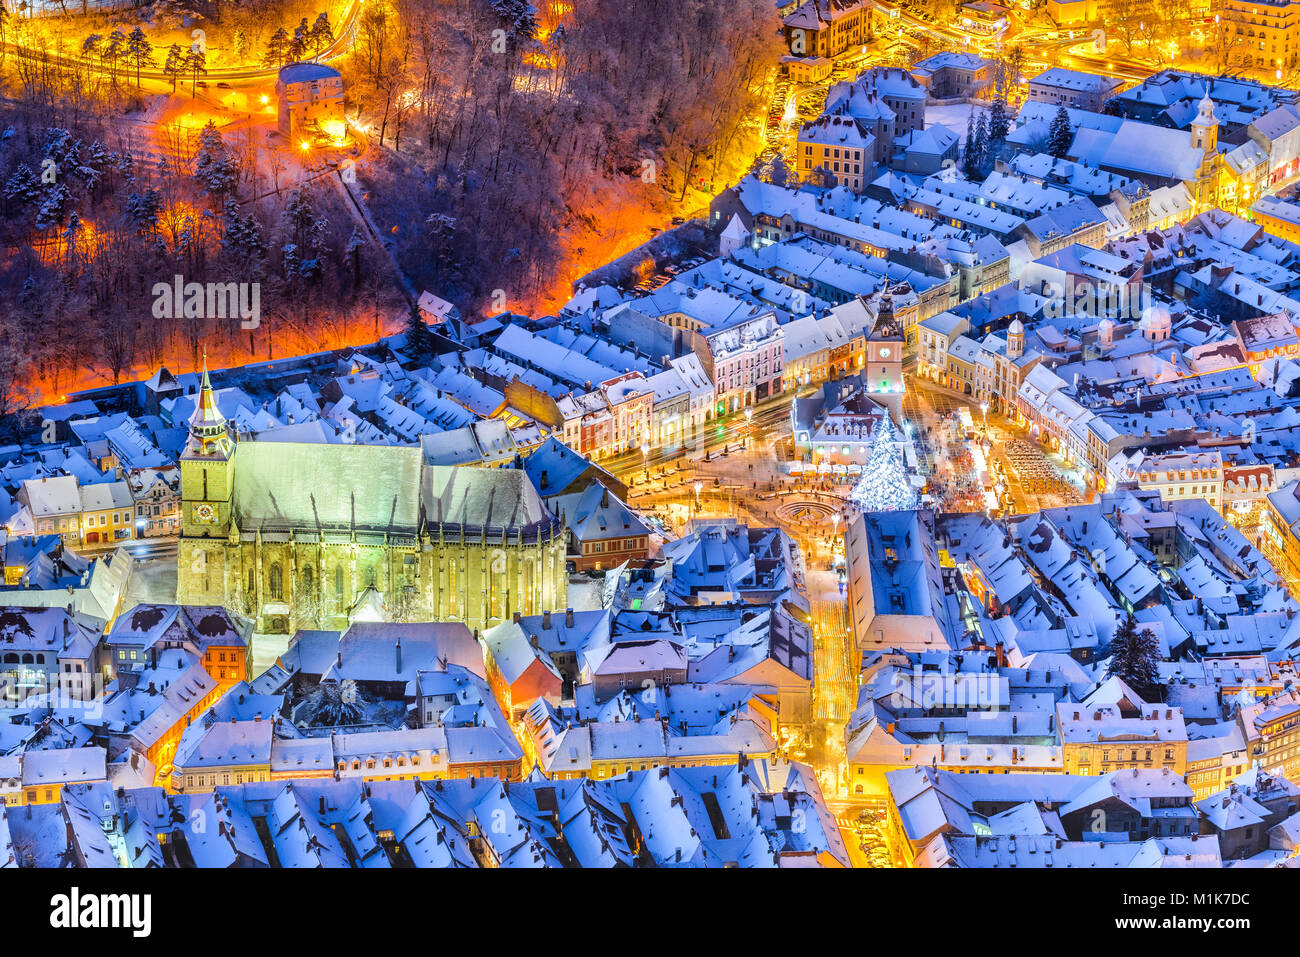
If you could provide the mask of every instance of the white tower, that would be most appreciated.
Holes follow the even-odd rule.
[[[1109,318],[1103,318],[1098,326],[1099,344],[1103,350],[1111,348],[1113,345],[1115,322]]]
[[[1198,113],[1190,128],[1193,147],[1200,150],[1204,153],[1213,153],[1217,147],[1218,122],[1214,113],[1214,103],[1209,95],[1207,87],[1207,92],[1198,105]]]
[[[1169,311],[1165,306],[1158,304],[1153,304],[1145,310],[1139,323],[1139,327],[1144,338],[1151,342],[1162,342],[1171,338],[1172,318]]]
[[[1013,319],[1007,330],[1007,352],[1008,358],[1017,359],[1024,355],[1025,348],[1025,329],[1023,323],[1018,319]]]

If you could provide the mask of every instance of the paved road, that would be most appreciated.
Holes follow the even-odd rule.
[[[82,69],[87,64],[81,53],[65,54],[49,52],[45,45],[47,37],[41,33],[36,34],[34,46],[26,45],[18,30],[10,29],[3,44],[16,58],[30,60],[36,63]],[[258,82],[273,82],[279,73],[276,67],[212,68],[202,75],[202,81],[212,85],[222,81],[237,86]],[[319,62],[327,61],[347,52],[350,45],[350,36],[355,28],[362,0],[352,0],[342,20],[334,26],[336,39],[315,58]],[[115,75],[133,83],[137,80],[137,72],[133,67],[107,68],[101,66],[97,72],[107,75]],[[139,70],[138,80],[160,81],[170,85],[173,79],[159,68]],[[164,59],[166,51],[160,49],[158,59]]]

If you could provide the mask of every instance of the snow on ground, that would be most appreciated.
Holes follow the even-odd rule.
[[[964,149],[964,142],[968,123],[973,107],[977,115],[987,105],[979,100],[972,103],[964,103],[945,105],[931,105],[926,107],[925,124],[927,129],[936,125],[943,125],[957,135],[960,141],[958,149]]]
[[[122,602],[121,612],[124,613],[137,604],[170,604],[176,602],[177,586],[177,561],[175,555],[150,559],[135,559]]]
[[[291,636],[287,634],[271,634],[254,632],[252,636],[252,664],[251,673],[255,677],[261,674],[268,668],[275,663],[276,659],[287,650]]]
[[[571,580],[568,589],[568,607],[572,607],[576,611],[600,610],[602,606],[602,600],[604,584],[603,578],[589,581]]]

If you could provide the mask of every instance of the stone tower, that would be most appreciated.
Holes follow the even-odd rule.
[[[225,421],[217,406],[207,370],[205,355],[201,388],[196,407],[188,423],[189,437],[180,459],[181,482],[182,528],[178,552],[178,602],[191,604],[224,604],[226,596],[226,544],[231,533],[234,458],[236,450]]]

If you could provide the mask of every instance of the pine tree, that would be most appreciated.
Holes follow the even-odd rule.
[[[127,60],[135,69],[138,90],[141,86],[141,70],[145,67],[155,66],[156,60],[153,46],[147,40],[141,28],[137,26],[132,31],[127,39]]]
[[[1010,130],[1010,126],[1007,102],[1005,96],[997,96],[989,108],[988,131],[990,144],[999,148],[1005,143]]]
[[[116,69],[120,63],[129,58],[128,40],[126,35],[121,29],[115,29],[108,38],[102,51],[101,56],[102,61],[113,71],[112,81],[115,88],[117,84],[117,78]]]
[[[872,444],[861,478],[849,496],[850,504],[860,510],[870,512],[916,508],[916,496],[906,469],[897,434],[889,415],[885,412],[872,439]]]
[[[199,135],[198,152],[196,158],[196,171],[201,170],[213,162],[225,152],[224,142],[221,134],[214,121],[210,119],[201,130]]]
[[[191,49],[185,58],[185,72],[190,75],[192,83],[192,97],[196,96],[197,85],[201,75],[205,75],[208,71],[206,64],[206,52],[202,49]]]
[[[151,186],[144,194],[132,193],[128,196],[126,208],[127,218],[137,233],[142,235],[155,233],[157,226],[162,205],[159,191]]]
[[[413,305],[408,316],[406,329],[404,353],[408,359],[420,365],[427,365],[436,353],[436,343],[432,334],[420,313],[418,306]]]
[[[300,22],[295,28],[289,48],[289,56],[292,61],[296,62],[304,60],[310,47],[310,29],[306,17],[303,17]]]
[[[1159,643],[1151,629],[1145,628],[1138,632],[1136,619],[1130,613],[1121,623],[1110,644],[1111,659],[1108,668],[1108,676],[1119,677],[1147,701],[1159,701],[1159,678],[1157,664],[1159,657]]]
[[[537,33],[536,10],[527,0],[489,0],[494,12],[507,27],[508,43],[511,50],[519,49],[523,42],[534,39]]]
[[[979,120],[975,125],[975,145],[974,149],[975,161],[975,176],[981,179],[988,175],[988,159],[989,155],[988,146],[988,117],[980,112]]]
[[[975,152],[976,132],[974,107],[973,106],[968,116],[968,125],[962,151],[962,169],[968,179],[975,178],[978,168],[978,159]]]
[[[1055,115],[1050,126],[1046,150],[1051,155],[1058,158],[1066,157],[1072,144],[1074,136],[1068,111],[1062,103]]]
[[[243,271],[256,270],[265,259],[267,252],[267,244],[262,237],[260,225],[253,216],[243,217],[239,215],[237,204],[232,200],[227,200],[225,207],[225,234],[221,241],[223,246]]]
[[[60,183],[56,183],[49,191],[38,213],[35,225],[38,230],[44,230],[52,226],[64,224],[68,213],[69,193],[66,187]]]
[[[315,217],[313,206],[309,192],[305,189],[296,189],[291,192],[282,213],[282,220],[288,235],[288,240],[296,246],[301,247],[307,244]]]
[[[35,205],[41,195],[41,184],[31,169],[25,164],[19,164],[4,186],[4,193],[7,200],[19,210]]]
[[[283,66],[289,53],[290,41],[287,31],[281,26],[272,35],[268,41],[263,60],[266,65],[279,67]]]
[[[184,72],[186,64],[186,56],[180,44],[173,44],[169,49],[163,68],[163,74],[172,76],[173,92],[176,91],[178,77]]]
[[[199,137],[199,147],[195,159],[195,177],[204,187],[209,194],[221,198],[235,187],[237,176],[237,169],[225,146],[220,133],[213,121],[209,121],[202,130]]]
[[[314,54],[318,55],[334,41],[334,36],[327,12],[321,12],[314,22],[309,32],[309,37]]]

